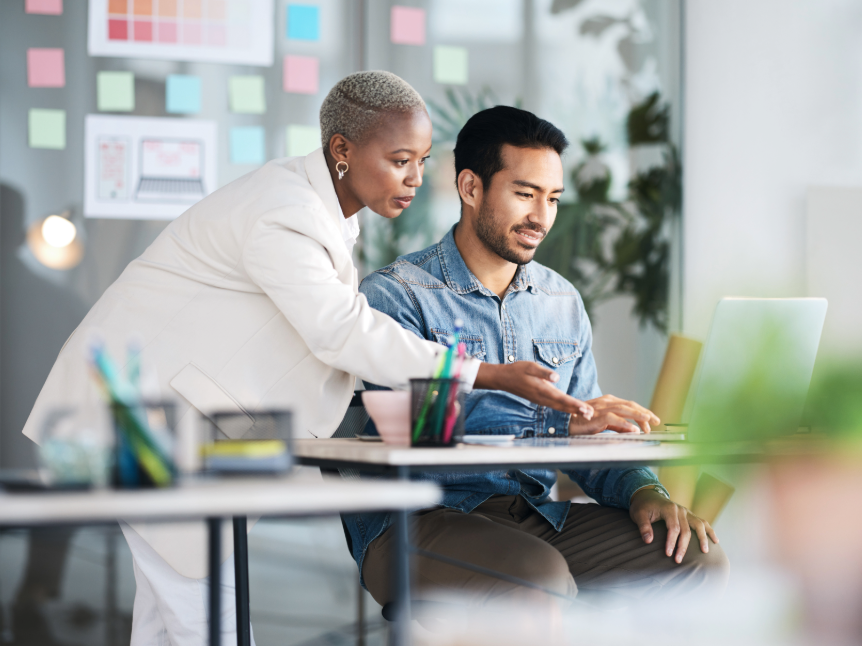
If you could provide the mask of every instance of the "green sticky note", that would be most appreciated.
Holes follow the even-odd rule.
[[[450,46],[436,46],[434,49],[434,80],[439,83],[454,85],[465,85],[468,81],[468,52],[466,48]]]
[[[31,148],[41,148],[63,150],[66,146],[66,110],[46,109],[30,109],[28,121],[29,144]]]
[[[229,80],[229,100],[231,112],[244,113],[263,114],[266,110],[264,80],[263,76],[232,76]]]
[[[134,74],[130,72],[102,71],[97,74],[97,106],[99,111],[120,112],[131,112],[135,108]]]
[[[304,156],[315,150],[321,146],[321,134],[319,129],[313,126],[297,125],[288,125],[286,132],[286,144],[287,156]]]

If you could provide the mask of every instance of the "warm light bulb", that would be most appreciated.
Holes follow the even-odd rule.
[[[57,248],[63,248],[72,243],[76,236],[76,227],[72,222],[65,218],[55,215],[49,215],[42,224],[41,232],[44,239],[51,246]]]

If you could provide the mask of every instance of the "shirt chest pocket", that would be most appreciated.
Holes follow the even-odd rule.
[[[575,362],[581,355],[577,342],[552,339],[533,339],[534,352],[535,360],[542,365],[555,369],[559,372],[571,373]]]
[[[475,358],[481,361],[485,360],[486,351],[482,337],[480,336],[465,334],[460,334],[460,342],[464,343],[467,357]],[[453,333],[442,329],[432,328],[433,340],[438,343],[448,345],[453,339]]]

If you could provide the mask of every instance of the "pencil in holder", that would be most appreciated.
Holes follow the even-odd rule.
[[[175,405],[174,401],[134,401],[130,403],[115,401],[111,403],[115,442],[112,469],[112,485],[117,488],[133,489],[138,488],[165,487],[173,484],[176,477],[176,466],[174,460],[174,448],[176,421]]]
[[[416,446],[436,446],[440,447],[451,446],[462,441],[464,433],[464,394],[463,384],[457,379],[411,379],[411,445]]]

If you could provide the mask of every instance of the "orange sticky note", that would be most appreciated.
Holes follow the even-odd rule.
[[[390,36],[391,42],[395,44],[424,45],[426,41],[426,14],[425,9],[395,5],[391,9]]]
[[[63,0],[26,0],[25,5],[25,12],[30,14],[63,15]]]
[[[28,82],[29,87],[65,87],[64,49],[56,48],[30,48],[27,50]]]
[[[319,60],[315,57],[286,55],[284,59],[283,70],[283,89],[287,92],[307,94],[317,94],[319,87]]]

